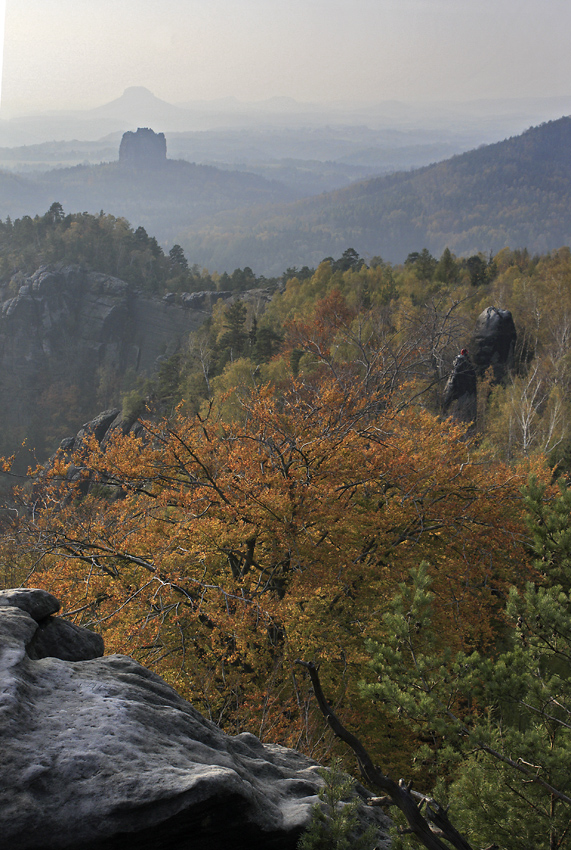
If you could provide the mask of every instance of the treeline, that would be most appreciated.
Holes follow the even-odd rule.
[[[20,219],[0,221],[0,281],[7,284],[14,274],[30,274],[43,264],[52,263],[79,264],[120,278],[149,293],[160,294],[170,290],[192,291],[217,288],[209,274],[196,266],[190,267],[180,246],[176,245],[166,255],[154,236],[149,236],[143,227],[133,229],[126,220],[102,212],[97,215],[86,213],[65,214],[60,202],[54,202],[43,216],[24,216]]]
[[[513,370],[505,382],[496,384],[491,373],[479,375],[476,432],[492,452],[507,460],[543,451],[553,464],[567,464],[571,443],[569,322],[571,315],[571,260],[568,248],[541,257],[507,249],[492,257],[479,254],[459,259],[447,248],[438,259],[426,249],[410,254],[403,265],[393,265],[375,257],[367,265],[353,249],[347,249],[338,259],[326,258],[315,271],[288,269],[270,303],[243,295],[231,305],[217,304],[210,319],[189,338],[188,345],[163,367],[152,385],[140,386],[133,396],[148,395],[195,412],[219,396],[245,384],[250,389],[289,370],[293,376],[318,367],[324,357],[329,361],[357,358],[365,370],[371,359],[370,346],[377,346],[373,359],[393,364],[395,381],[417,394],[418,402],[435,414],[441,414],[442,393],[456,355],[471,342],[478,315],[490,305],[511,310],[518,334]],[[305,327],[311,318],[321,326],[319,341],[297,345],[298,327]]]
[[[218,276],[189,263],[181,246],[175,244],[168,253],[141,227],[134,229],[123,219],[106,214],[68,213],[55,201],[45,215],[0,222],[0,279],[10,297],[9,283],[47,263],[76,263],[122,278],[141,290],[158,295],[206,290],[231,292],[240,297],[230,305],[216,304],[212,315],[172,359],[163,364],[155,380],[131,382],[130,405],[148,398],[172,408],[182,402],[188,410],[197,411],[218,393],[245,380],[252,384],[273,376],[279,368],[304,368],[311,355],[292,344],[295,325],[322,309],[319,302],[334,296],[341,299],[352,317],[345,331],[348,340],[354,338],[353,322],[385,345],[384,357],[397,357],[395,351],[419,350],[417,361],[403,360],[397,373],[422,389],[423,404],[438,414],[442,389],[458,351],[469,343],[477,316],[487,306],[510,308],[519,334],[515,366],[508,382],[500,385],[480,375],[477,432],[499,455],[508,459],[542,449],[555,464],[565,462],[569,452],[569,393],[571,377],[568,364],[570,263],[568,249],[541,256],[506,249],[495,256],[477,254],[461,259],[446,248],[438,258],[425,249],[409,254],[404,264],[394,265],[377,256],[365,261],[352,247],[322,261],[317,269],[290,267],[276,279],[257,276],[248,266]],[[120,403],[120,398],[107,398],[105,404]],[[349,343],[338,344],[336,357]],[[264,298],[251,293],[264,289]],[[365,346],[363,338],[351,345]]]
[[[112,209],[116,215],[144,228],[169,244],[180,242],[176,235],[182,221],[197,224],[212,223],[217,215],[291,200],[297,196],[284,185],[250,173],[167,159],[159,168],[132,168],[116,162],[60,168],[24,176],[0,171],[0,216],[22,217],[25,212],[46,209],[53,199],[59,199],[66,208],[85,211],[96,215],[99,211]],[[237,262],[225,269],[235,268]]]
[[[85,213],[65,214],[60,202],[54,202],[45,214],[0,221],[0,283],[8,283],[15,274],[30,274],[43,264],[51,263],[80,264],[97,271],[115,276],[150,294],[162,295],[168,292],[191,292],[209,290],[242,291],[259,286],[275,286],[278,280],[256,277],[250,268],[237,269],[231,274],[211,274],[196,264],[190,265],[181,246],[176,243],[166,254],[155,237],[148,234],[144,227],[132,228],[126,219],[101,212],[97,215]]]

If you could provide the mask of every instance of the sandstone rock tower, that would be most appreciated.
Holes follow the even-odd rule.
[[[123,165],[132,167],[159,168],[167,162],[167,147],[164,133],[156,133],[150,128],[138,128],[136,132],[129,131],[123,134],[119,150],[119,162]]]

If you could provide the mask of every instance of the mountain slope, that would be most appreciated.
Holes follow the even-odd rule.
[[[66,212],[86,211],[97,214],[101,209],[126,218],[135,227],[142,225],[162,242],[173,244],[172,236],[183,224],[191,222],[200,227],[217,212],[291,200],[296,195],[281,184],[247,172],[228,171],[209,166],[167,159],[160,168],[149,169],[125,167],[118,162],[53,170],[42,174],[26,177],[0,172],[0,217],[43,214],[54,201],[59,201]]]
[[[567,117],[531,129],[517,136],[417,170],[369,180],[335,192],[322,195],[247,219],[226,215],[218,217],[218,232],[225,234],[222,238],[208,231],[187,230],[178,234],[178,240],[197,261],[213,269],[246,264],[263,274],[277,273],[292,265],[314,265],[327,255],[337,256],[350,245],[363,255],[382,255],[384,259],[399,263],[412,251],[425,247],[438,256],[446,246],[458,254],[497,251],[507,245],[513,248],[526,246],[532,252],[543,252],[571,243],[571,118]]]

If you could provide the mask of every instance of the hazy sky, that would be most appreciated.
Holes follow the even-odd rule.
[[[0,22],[7,4],[2,87],[4,108],[28,110],[93,107],[118,97],[127,86],[142,85],[170,102],[235,96],[241,100],[258,100],[282,94],[303,101],[322,100],[447,99],[571,95],[571,54],[568,43],[571,26],[570,0],[0,0]]]

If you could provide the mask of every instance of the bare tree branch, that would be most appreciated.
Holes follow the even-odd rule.
[[[402,780],[397,784],[374,765],[367,751],[359,739],[344,727],[329,705],[322,691],[317,668],[313,662],[306,662],[298,659],[295,663],[305,668],[309,673],[318,705],[334,734],[350,746],[357,758],[361,772],[367,784],[386,793],[381,805],[393,805],[399,808],[409,825],[411,832],[430,850],[449,850],[448,845],[443,843],[439,835],[451,844],[457,850],[472,850],[471,846],[450,823],[446,810],[431,798],[411,791],[411,787]],[[426,818],[421,812],[415,800],[416,795],[420,798],[420,805],[425,805]]]

